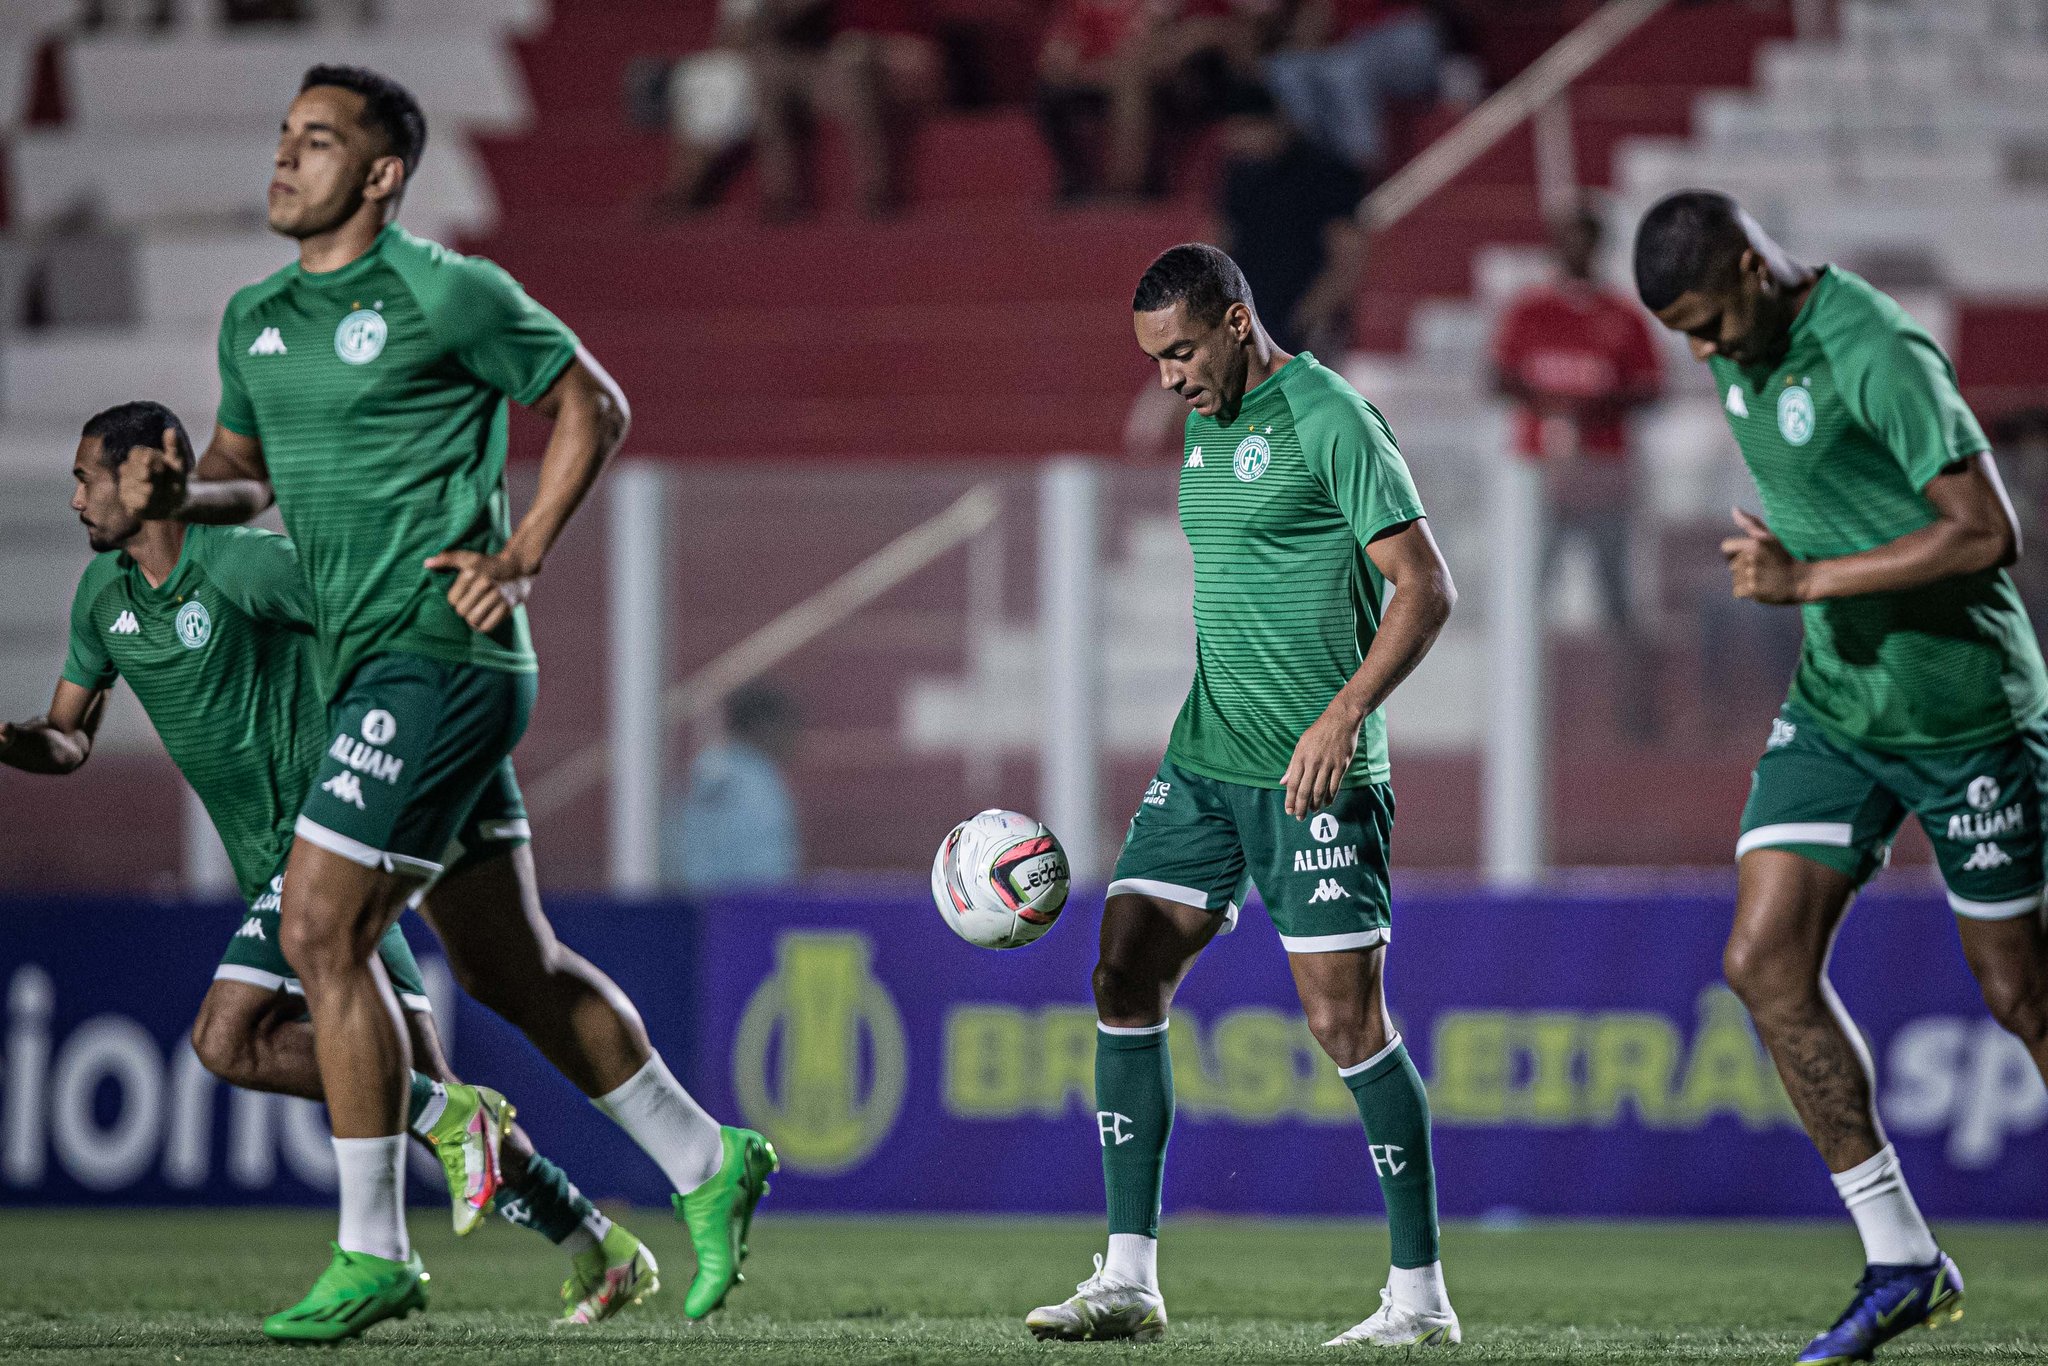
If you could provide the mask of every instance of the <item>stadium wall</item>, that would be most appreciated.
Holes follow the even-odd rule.
[[[1095,1212],[1100,1188],[1087,981],[1100,898],[1078,897],[1055,932],[1026,952],[984,953],[945,935],[921,888],[678,902],[557,899],[551,907],[566,940],[619,976],[677,1069],[712,1109],[769,1131],[785,1157],[774,1210]],[[1389,976],[1403,1031],[1431,1084],[1445,1212],[1462,1216],[1828,1216],[1839,1209],[1739,1005],[1717,982],[1728,887],[1665,883],[1510,897],[1445,886],[1406,889]],[[202,988],[236,919],[234,906],[103,899],[0,899],[11,932],[0,949],[0,1204],[248,1204],[324,1202],[333,1183],[319,1107],[231,1091],[203,1075],[184,1040]],[[1934,1217],[2048,1218],[2048,1096],[2022,1049],[1986,1018],[1937,892],[1868,895],[1843,933],[1833,975],[1879,1059],[1881,1107],[1923,1205]],[[1180,1112],[1168,1174],[1169,1209],[1239,1213],[1373,1215],[1379,1202],[1349,1094],[1308,1038],[1272,931],[1255,905],[1239,931],[1216,942],[1185,988],[1171,1024]],[[425,931],[417,936],[459,1071],[507,1090],[537,1143],[598,1197],[656,1204],[664,1194],[653,1166],[499,1022],[455,993]],[[413,1192],[424,1201],[440,1188],[425,1166]]]

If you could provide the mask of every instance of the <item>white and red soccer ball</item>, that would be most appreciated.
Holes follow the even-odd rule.
[[[1068,897],[1070,875],[1067,858],[1056,837],[1044,824],[1016,812],[990,808],[957,825],[940,844],[932,869],[932,893],[947,926],[968,942],[989,949],[1017,948],[1035,941],[1055,923]]]

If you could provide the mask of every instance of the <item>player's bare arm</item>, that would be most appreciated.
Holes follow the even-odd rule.
[[[1873,549],[1846,556],[1802,562],[1793,558],[1760,518],[1738,508],[1733,515],[1742,534],[1723,541],[1722,550],[1731,570],[1733,596],[1768,604],[1794,604],[1877,593],[1904,591],[2014,563],[2022,549],[2017,520],[1990,453],[1983,453],[1950,466],[1930,482],[1923,493],[1937,515],[1930,524]]]
[[[1283,779],[1288,814],[1302,819],[1332,802],[1353,762],[1364,717],[1377,710],[1424,658],[1445,625],[1457,597],[1451,575],[1425,519],[1418,518],[1378,535],[1365,548],[1370,559],[1395,590],[1363,662],[1318,720],[1301,736]]]
[[[59,681],[48,714],[26,722],[0,723],[0,763],[34,774],[63,775],[75,771],[87,761],[105,709],[106,691],[89,689],[64,679]]]
[[[455,570],[457,576],[449,588],[448,601],[472,628],[482,633],[496,629],[527,597],[550,549],[624,438],[630,424],[630,408],[619,385],[587,350],[578,346],[577,356],[533,407],[555,424],[541,465],[539,489],[531,506],[503,549],[493,554],[457,549],[437,554],[424,562],[429,570]]]

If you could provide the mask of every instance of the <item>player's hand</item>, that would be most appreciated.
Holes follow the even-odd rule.
[[[178,447],[175,431],[166,430],[162,449],[139,446],[132,448],[124,460],[118,475],[118,493],[124,509],[132,515],[149,521],[172,518],[187,501],[188,473]]]
[[[1733,509],[1734,522],[1744,534],[1723,540],[1721,550],[1730,567],[1733,597],[1774,605],[1795,604],[1802,600],[1803,565],[1794,559],[1762,520],[1740,508]]]
[[[1334,702],[1299,740],[1283,778],[1286,813],[1296,818],[1304,818],[1332,803],[1354,759],[1362,722],[1349,716]]]
[[[491,632],[506,621],[513,609],[527,600],[534,575],[504,552],[489,554],[467,550],[450,550],[425,560],[427,570],[455,570],[456,577],[447,595],[450,604],[471,628],[481,633]]]

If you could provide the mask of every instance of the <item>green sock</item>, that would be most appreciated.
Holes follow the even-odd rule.
[[[525,1170],[516,1184],[508,1182],[496,1197],[495,1208],[507,1222],[535,1231],[559,1246],[574,1238],[577,1245],[570,1251],[582,1251],[595,1246],[610,1228],[610,1222],[575,1186],[558,1166],[536,1153],[526,1161]]]
[[[1405,1046],[1398,1037],[1379,1056],[1343,1073],[1366,1128],[1371,1156],[1383,1193],[1387,1213],[1393,1267],[1410,1269],[1427,1266],[1440,1260],[1437,1203],[1431,1147],[1430,1115],[1426,1090]]]
[[[445,1108],[446,1089],[442,1084],[414,1070],[411,1076],[408,1109],[408,1127],[412,1132],[425,1136]]]
[[[1144,1032],[1109,1032],[1109,1027],[1098,1027],[1095,1074],[1098,1132],[1102,1144],[1109,1233],[1158,1237],[1164,1158],[1173,1118],[1173,1083],[1166,1024]]]

